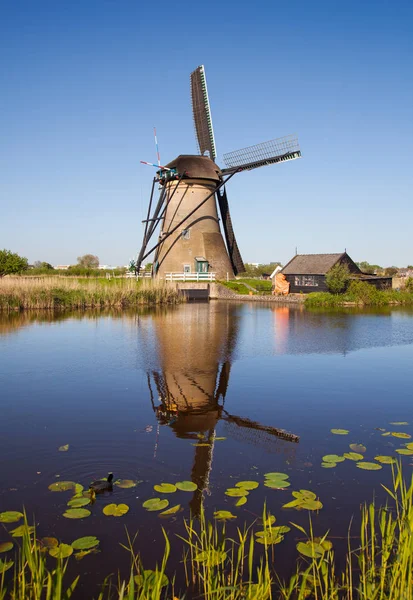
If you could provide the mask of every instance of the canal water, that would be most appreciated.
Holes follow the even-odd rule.
[[[66,543],[91,534],[99,538],[101,552],[70,563],[69,572],[81,575],[80,597],[92,597],[108,573],[129,574],[129,555],[120,544],[126,541],[125,529],[138,534],[136,545],[147,568],[154,568],[164,548],[161,526],[167,530],[173,549],[170,571],[181,566],[183,519],[204,509],[210,520],[216,510],[230,510],[237,518],[227,525],[231,534],[245,523],[250,524],[262,514],[264,501],[280,525],[293,521],[308,528],[308,512],[283,509],[282,505],[292,500],[292,490],[308,489],[316,493],[324,507],[311,515],[316,536],[329,530],[338,554],[345,548],[349,522],[354,515],[354,536],[361,504],[374,498],[384,503],[387,495],[380,484],[391,485],[391,466],[384,464],[379,471],[360,470],[355,461],[347,460],[327,469],[321,466],[323,455],[349,453],[349,444],[365,444],[364,461],[373,461],[377,454],[401,458],[404,471],[410,478],[413,458],[395,453],[410,439],[381,434],[391,432],[413,435],[412,371],[413,357],[413,311],[399,308],[376,310],[309,311],[301,307],[284,307],[272,304],[210,302],[130,312],[51,314],[46,312],[0,315],[0,400],[1,422],[0,447],[0,512],[25,509],[36,522],[38,537],[53,536]],[[98,496],[87,518],[72,521],[63,516],[72,492],[51,492],[48,485],[60,481],[73,481],[87,487],[90,481],[104,477],[112,471],[115,479],[132,480],[136,485],[127,489],[114,485],[113,492]],[[290,531],[274,550],[275,569],[286,577],[296,568],[298,532]],[[228,497],[224,491],[243,479],[260,483],[243,506],[234,507],[238,498]],[[148,512],[141,504],[154,497],[169,500],[169,507],[181,504],[181,511],[161,519],[158,512]],[[153,485],[191,480],[197,487],[195,492],[155,493]],[[292,486],[275,490],[264,486],[264,475],[269,472],[287,473]],[[103,515],[104,506],[111,503],[127,503],[130,512],[119,518]],[[7,531],[17,525],[0,526],[0,542],[9,540]],[[343,429],[348,434],[336,435],[331,429]]]

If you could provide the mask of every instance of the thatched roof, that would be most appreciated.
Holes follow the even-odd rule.
[[[285,265],[282,271],[284,274],[299,275],[325,275],[338,261],[344,257],[346,253],[336,253],[334,254],[319,254],[297,255]]]

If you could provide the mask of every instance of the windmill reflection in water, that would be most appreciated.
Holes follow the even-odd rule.
[[[225,421],[225,436],[256,445],[268,452],[285,452],[288,445],[288,452],[294,452],[295,445],[299,440],[298,436],[278,428],[235,415],[228,411],[225,405],[232,362],[235,353],[238,331],[238,321],[230,304],[221,304],[208,312],[208,323],[197,327],[197,318],[204,318],[205,314],[196,315],[197,310],[194,305],[185,307],[173,315],[169,324],[167,315],[161,320],[154,319],[160,368],[146,371],[151,404],[158,421],[158,432],[155,445],[156,452],[161,427],[167,425],[174,431],[177,437],[194,441],[194,459],[190,479],[198,486],[190,503],[192,515],[199,515],[204,495],[209,493],[209,481],[213,460],[217,425],[219,420]]]

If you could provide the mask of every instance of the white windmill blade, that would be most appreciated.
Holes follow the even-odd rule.
[[[190,79],[191,81],[191,93],[193,112],[194,125],[200,154],[203,155],[208,151],[210,157],[214,162],[217,155],[210,107],[204,66],[201,65],[191,73]]]

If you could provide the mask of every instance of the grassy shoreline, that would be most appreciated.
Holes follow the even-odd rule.
[[[129,279],[113,280],[96,280],[58,279],[54,277],[49,277],[34,279],[13,277],[0,279],[0,311],[16,311],[32,309],[47,309],[51,310],[62,309],[115,308],[123,308],[144,305],[175,304],[183,302],[184,298],[174,286],[165,282],[146,280],[138,282]]]
[[[365,282],[352,282],[346,292],[341,294],[333,294],[326,292],[317,292],[308,294],[305,300],[305,307],[335,307],[358,306],[362,307],[367,306],[375,307],[392,306],[413,306],[413,292],[408,290],[392,290],[394,289],[379,290]]]
[[[413,477],[409,483],[403,479],[400,466],[393,471],[393,489],[386,488],[390,501],[381,509],[373,502],[360,508],[361,518],[360,530],[355,537],[349,530],[345,561],[335,558],[334,545],[328,538],[328,531],[321,539],[314,536],[310,517],[308,531],[290,521],[290,527],[276,525],[276,519],[264,507],[262,517],[250,526],[238,527],[234,537],[229,536],[225,523],[208,523],[202,514],[199,520],[185,521],[185,535],[178,538],[183,542],[182,571],[186,592],[177,589],[175,574],[168,571],[171,543],[163,527],[165,544],[163,557],[153,570],[146,570],[136,547],[139,538],[127,536],[127,543],[123,546],[130,554],[130,576],[114,585],[107,577],[95,599],[102,600],[183,600],[190,597],[210,600],[413,600]],[[76,543],[66,544],[53,538],[38,539],[35,527],[30,526],[24,514],[24,524],[19,528],[21,537],[16,550],[16,537],[10,537],[9,550],[3,552],[0,562],[0,600],[11,597],[15,600],[65,600],[70,598],[84,575],[78,575],[70,582],[66,573],[68,563],[75,555]],[[274,546],[282,543],[285,535],[294,535],[295,530],[297,542],[297,562],[289,581],[280,580],[275,569]],[[254,531],[255,524],[261,531]]]

